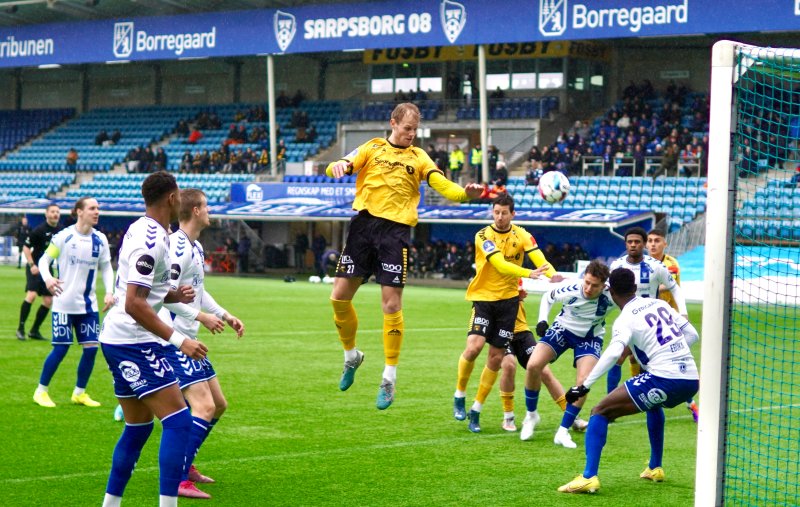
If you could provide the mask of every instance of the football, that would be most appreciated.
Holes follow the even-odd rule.
[[[568,195],[570,187],[570,183],[567,177],[563,174],[557,171],[549,171],[540,177],[538,185],[539,193],[544,200],[550,203],[557,203],[563,201]]]

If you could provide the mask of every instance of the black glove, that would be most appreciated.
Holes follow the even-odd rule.
[[[549,327],[548,322],[544,320],[539,322],[536,326],[536,332],[539,337],[544,337]]]
[[[571,387],[565,394],[565,398],[568,403],[573,404],[578,400],[589,393],[590,389],[582,385]]]

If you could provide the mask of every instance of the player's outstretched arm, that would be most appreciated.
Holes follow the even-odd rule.
[[[584,382],[583,386],[589,388],[601,377],[607,373],[618,360],[624,351],[625,345],[619,341],[612,341],[603,353],[600,358],[591,371]]]
[[[340,178],[346,175],[352,174],[353,170],[353,166],[351,161],[344,159],[330,163],[326,168],[326,175],[330,177]]]
[[[465,202],[480,197],[483,189],[482,186],[476,183],[470,183],[463,187],[449,180],[439,171],[432,171],[428,177],[428,182],[431,187],[447,199],[456,202]]]

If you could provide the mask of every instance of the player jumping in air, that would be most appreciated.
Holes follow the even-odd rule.
[[[336,276],[330,298],[333,306],[335,324],[344,349],[344,366],[339,385],[340,390],[345,391],[353,384],[356,370],[363,362],[364,354],[355,347],[358,319],[352,300],[362,283],[374,274],[381,287],[385,365],[376,401],[377,409],[387,409],[394,401],[398,359],[404,334],[404,320],[402,310],[402,295],[407,275],[411,228],[416,225],[421,183],[425,181],[435,190],[450,200],[460,202],[479,197],[481,185],[471,183],[464,188],[447,180],[442,172],[423,149],[412,146],[421,119],[418,107],[410,103],[401,103],[394,108],[390,118],[391,133],[387,139],[375,138],[365,143],[341,160],[330,164],[326,169],[327,175],[339,178],[347,174],[356,174],[356,193],[352,208],[358,212],[351,220],[347,239],[336,270]]]

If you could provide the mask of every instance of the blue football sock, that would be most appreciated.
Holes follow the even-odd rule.
[[[83,352],[78,366],[76,387],[83,389],[85,389],[94,366],[97,353],[99,347],[83,347]]]
[[[594,477],[598,474],[599,464],[602,450],[606,442],[609,422],[605,416],[599,415],[591,415],[586,433],[585,444],[586,464],[583,477],[588,478]]]
[[[69,346],[65,345],[54,345],[50,353],[45,360],[40,377],[39,383],[44,386],[48,386],[51,380],[68,351]]]
[[[189,469],[200,447],[208,434],[209,428],[209,422],[201,418],[192,416],[192,425],[186,450],[186,460],[182,480],[187,480]]]
[[[565,411],[562,417],[561,426],[567,428],[571,428],[572,425],[580,412],[581,408],[572,404],[567,404]]]
[[[219,420],[218,418],[213,418],[208,424],[208,429],[206,433],[205,434],[203,442],[208,438],[208,436]]]
[[[525,402],[527,411],[532,412],[537,410],[538,406],[539,390],[530,390],[527,388],[525,388]]]
[[[162,419],[162,435],[159,452],[159,469],[160,495],[176,497],[184,469],[187,445],[192,425],[192,418],[187,407]]]
[[[141,424],[126,424],[122,434],[115,447],[112,460],[112,465],[106,490],[108,494],[121,497],[131,476],[142,449],[149,437],[155,424],[151,422]]]
[[[651,452],[648,468],[653,469],[662,466],[662,462],[664,441],[665,415],[662,407],[659,406],[646,412],[646,416],[648,432],[650,442]]]
[[[622,374],[622,370],[621,365],[615,365],[607,372],[607,393],[609,393],[615,389],[619,384],[621,380]]]

